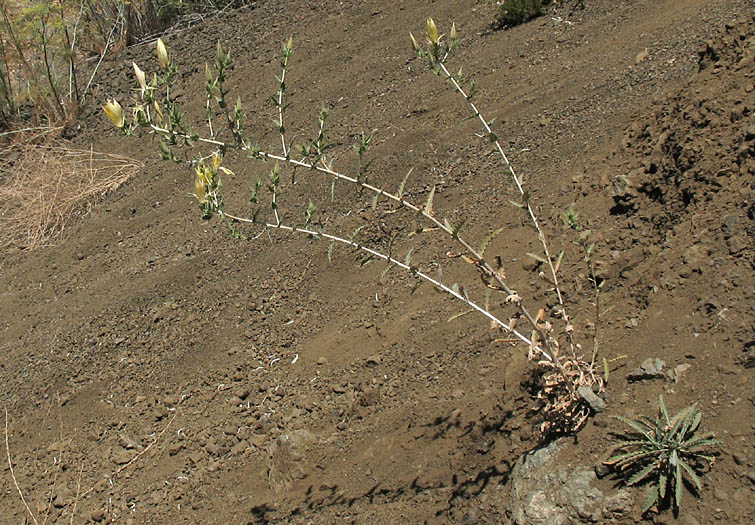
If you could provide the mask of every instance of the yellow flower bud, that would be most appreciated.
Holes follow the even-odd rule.
[[[220,167],[221,159],[220,153],[216,152],[212,154],[212,163],[215,170],[216,170]]]
[[[146,77],[144,72],[139,67],[134,61],[133,66],[135,74],[138,84],[140,88],[140,94],[143,98],[147,87],[146,82]]]
[[[170,64],[170,60],[169,58],[167,49],[162,39],[158,39],[157,44],[157,52],[158,60],[162,68],[167,70]]]
[[[195,184],[195,189],[194,194],[200,204],[204,204],[207,200],[206,184],[207,182],[206,177],[201,168],[195,168],[196,175]]]
[[[109,99],[107,103],[103,107],[103,109],[108,118],[112,121],[115,126],[119,128],[123,128],[125,124],[125,117],[122,108],[118,102],[114,99]]]
[[[432,18],[428,18],[427,21],[426,31],[427,37],[431,44],[437,44],[439,39],[438,37],[438,33],[436,25]]]
[[[410,37],[412,45],[413,48],[415,52],[419,52],[420,51],[420,47],[412,33],[410,31]]]
[[[153,104],[158,120],[159,123],[162,123],[164,119],[162,109],[156,99],[153,103]]]
[[[293,38],[292,34],[289,38],[285,47],[286,49],[286,51],[291,52],[293,49]]]
[[[452,23],[452,26],[450,34],[450,39],[453,43],[455,41],[457,37],[457,33],[455,23],[456,22]]]

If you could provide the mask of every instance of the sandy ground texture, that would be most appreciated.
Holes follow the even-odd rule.
[[[148,138],[124,140],[93,104],[70,139],[75,145],[143,159],[147,167],[68,229],[53,248],[0,254],[0,404],[7,409],[7,444],[15,478],[33,517],[28,516],[5,457],[0,472],[2,523],[512,523],[512,469],[521,456],[542,446],[538,392],[542,370],[482,317],[432,287],[376,262],[364,266],[350,250],[336,247],[329,263],[327,243],[307,237],[238,226],[237,240],[220,219],[203,220],[193,197],[193,172],[184,165],[160,162],[156,143]],[[455,224],[466,219],[463,232],[476,247],[491,231],[504,228],[487,249],[500,258],[509,281],[534,309],[555,307],[552,291],[538,275],[543,268],[525,255],[539,246],[520,209],[511,180],[461,98],[413,56],[407,33],[422,35],[429,15],[446,34],[455,20],[460,42],[448,65],[477,80],[477,100],[524,180],[554,252],[565,251],[560,278],[577,339],[591,349],[595,319],[594,297],[575,233],[561,217],[571,204],[594,241],[600,275],[599,362],[610,360],[604,410],[568,439],[553,468],[592,469],[606,458],[620,424],[611,416],[654,414],[661,393],[673,412],[697,402],[705,426],[725,441],[697,499],[685,489],[682,511],[644,518],[657,523],[752,523],[755,480],[754,313],[755,27],[750,0],[586,0],[584,10],[563,2],[547,15],[512,30],[493,31],[493,3],[450,0],[392,2],[269,0],[163,36],[181,73],[177,95],[190,121],[204,131],[204,64],[213,60],[218,39],[234,53],[227,85],[249,111],[246,128],[263,149],[280,151],[273,103],[281,44],[293,33],[296,43],[288,83],[287,134],[297,144],[314,136],[320,104],[328,106],[333,167],[353,175],[358,165],[351,147],[361,131],[373,132],[371,179],[395,192],[410,167],[405,196],[422,205],[435,186],[434,211]],[[280,209],[297,216],[311,196],[329,229],[344,233],[362,226],[360,239],[401,255],[415,247],[415,264],[450,283],[458,280],[481,303],[487,294],[472,265],[445,254],[458,249],[435,231],[417,232],[417,216],[400,213],[343,183],[330,200],[331,180],[300,170],[296,186],[286,171]],[[149,72],[158,68],[152,44],[129,49],[103,63],[96,89],[100,101],[116,95],[124,104],[135,95],[131,61]],[[225,159],[236,174],[223,177],[229,210],[250,213],[249,188],[272,167],[229,154]],[[630,491],[637,501],[599,519],[606,524],[640,522],[642,488]],[[594,488],[609,495],[618,489],[611,475],[595,479]],[[648,357],[665,362],[659,373],[636,373]],[[491,293],[490,309],[506,313],[503,295]]]

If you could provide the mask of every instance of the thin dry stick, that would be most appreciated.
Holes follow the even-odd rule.
[[[73,525],[74,519],[79,498],[80,497],[81,481],[84,465],[82,460],[78,477],[76,497],[75,496],[71,517],[70,524]]]
[[[63,461],[63,433],[62,412],[59,394],[56,394],[58,404],[59,434],[58,448],[59,454],[57,459],[56,457],[56,468],[51,491],[48,500],[47,507],[45,511],[45,516],[43,521],[43,525],[47,525],[46,524],[50,516],[51,510],[56,488],[59,474],[61,470]]]
[[[7,407],[5,410],[5,441],[7,458],[11,475],[13,482],[25,508],[35,525],[39,523],[27,503],[18,483],[13,468],[9,447],[8,421],[9,419]]]
[[[111,44],[114,32],[122,15],[121,7],[126,4],[122,2],[119,6],[119,10],[109,34],[103,50],[82,94],[82,100],[86,100],[87,94],[100,66],[106,55]]]
[[[165,433],[178,414],[177,408],[175,412],[163,429],[147,447],[139,453],[127,463],[123,465],[111,474],[111,478],[116,476],[122,472],[134,463],[159,441],[160,439]],[[96,489],[96,485],[91,487],[80,496],[82,500]]]

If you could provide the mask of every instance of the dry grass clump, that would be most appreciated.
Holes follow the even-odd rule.
[[[123,156],[73,148],[62,141],[45,140],[41,143],[30,141],[15,144],[0,155],[0,220],[3,226],[0,230],[0,251],[34,249],[49,245],[61,234],[74,218],[88,213],[96,200],[118,187],[144,167],[142,162]]]

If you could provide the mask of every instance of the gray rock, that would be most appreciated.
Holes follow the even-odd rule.
[[[507,486],[505,497],[499,501],[515,525],[567,525],[573,523],[610,523],[615,518],[625,517],[630,514],[633,506],[632,494],[625,489],[605,494],[596,487],[597,476],[593,468],[585,466],[559,465],[557,459],[561,450],[566,446],[566,441],[554,441],[548,446],[528,454],[519,460],[512,470],[510,482]]]
[[[648,358],[642,362],[639,368],[636,369],[629,372],[627,376],[628,380],[633,381],[660,379],[664,378],[663,370],[665,366],[665,362],[657,358]]]
[[[577,392],[584,400],[590,406],[594,413],[598,413],[603,412],[606,408],[606,404],[590,387],[586,386],[580,386],[577,390]]]

